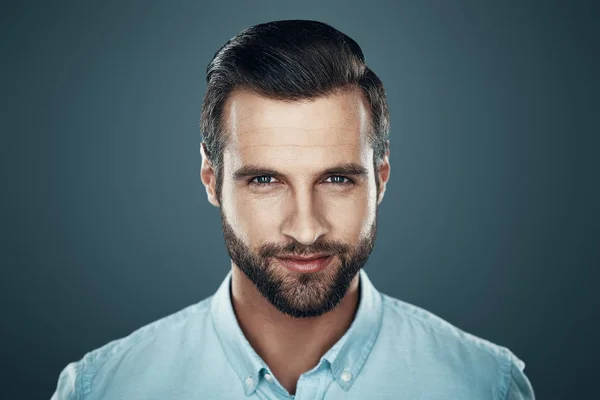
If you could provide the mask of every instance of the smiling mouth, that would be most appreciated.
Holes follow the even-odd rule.
[[[276,257],[279,262],[285,267],[290,270],[295,272],[310,273],[314,273],[320,271],[324,269],[329,265],[331,260],[335,256],[331,255],[312,255],[314,256],[301,257],[297,256],[287,257]]]
[[[296,255],[284,256],[277,257],[283,259],[288,259],[304,261],[313,260],[315,259],[327,257],[331,255],[332,254],[320,253],[322,254],[317,254],[305,256]]]

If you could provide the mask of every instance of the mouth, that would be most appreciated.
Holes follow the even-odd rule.
[[[298,256],[280,257],[276,257],[281,264],[288,269],[295,272],[310,273],[318,272],[326,268],[329,264],[334,255],[324,254],[325,255]]]

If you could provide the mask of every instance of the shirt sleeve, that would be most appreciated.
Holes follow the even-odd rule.
[[[506,400],[535,400],[534,392],[531,384],[524,372],[525,364],[523,361],[512,355],[509,386],[506,397]]]
[[[50,400],[79,400],[77,384],[80,367],[80,362],[72,362],[63,369],[59,376],[56,390]]]

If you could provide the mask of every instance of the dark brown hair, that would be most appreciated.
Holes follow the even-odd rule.
[[[317,98],[341,89],[361,88],[369,103],[372,127],[369,139],[374,151],[374,167],[378,166],[385,154],[389,132],[389,113],[383,84],[376,74],[367,67],[361,48],[354,40],[327,24],[321,22],[304,20],[283,20],[256,25],[242,31],[225,43],[216,53],[207,67],[206,74],[207,87],[202,106],[200,126],[206,153],[215,170],[217,196],[220,200],[223,154],[226,144],[226,134],[223,128],[222,112],[229,94],[236,89],[248,90],[269,98],[291,101]],[[378,193],[380,184],[376,178]]]

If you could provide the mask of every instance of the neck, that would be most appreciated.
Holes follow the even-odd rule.
[[[351,325],[359,303],[359,275],[355,276],[345,296],[337,307],[321,316],[308,318],[295,318],[280,312],[260,293],[256,287],[238,267],[232,265],[232,303],[240,327],[250,344],[257,353],[267,364],[280,383],[292,394],[294,394],[297,381],[300,375],[316,366],[323,355],[341,338]]]

